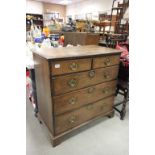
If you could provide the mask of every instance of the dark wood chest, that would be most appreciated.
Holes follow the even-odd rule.
[[[64,46],[67,46],[69,44],[76,46],[79,44],[80,45],[98,45],[100,37],[99,34],[94,33],[82,32],[63,32],[65,40],[64,41]]]
[[[88,45],[88,46],[48,49],[41,49],[33,53],[35,65],[36,86],[37,90],[37,98],[39,111],[39,115],[48,128],[51,134],[52,142],[53,146],[58,145],[65,136],[76,129],[77,129],[102,116],[111,116],[113,113],[113,106],[117,75],[118,75],[120,51],[113,49],[98,46],[94,45]]]

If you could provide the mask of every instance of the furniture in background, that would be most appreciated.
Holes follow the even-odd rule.
[[[118,80],[116,92],[116,97],[119,94],[123,95],[123,100],[115,104],[114,107],[115,110],[120,113],[120,119],[123,120],[125,116],[126,112],[126,107],[127,103],[129,100],[129,66],[124,66],[122,63],[121,61],[120,66],[118,77]],[[116,107],[119,106],[122,105],[121,110],[120,110]]]
[[[26,17],[26,31],[30,31],[31,25],[33,24],[40,27],[42,30],[43,28],[43,16],[40,14],[28,14],[27,12]]]
[[[109,34],[109,29],[110,27],[113,27],[113,29],[111,28],[110,31],[110,32],[114,32],[115,28],[116,19],[116,15],[112,15],[112,18],[111,15],[103,14],[99,14],[99,21],[94,21],[93,23],[95,27],[99,27],[99,32],[103,34],[103,35],[108,32]]]
[[[125,116],[126,112],[126,106],[129,100],[129,51],[128,53],[129,49],[127,45],[127,50],[122,52],[120,59],[120,65],[119,69],[118,80],[116,92],[116,97],[119,94],[123,95],[123,100],[119,102],[114,105],[114,109],[118,112],[119,112],[120,116],[120,120],[121,119],[123,120]],[[117,107],[121,105],[122,105],[120,110],[120,108]]]
[[[38,110],[37,97],[36,87],[35,76],[35,70],[34,69],[30,69],[30,76],[32,83],[32,95],[34,99],[35,106],[34,113],[35,111],[35,116],[37,116]]]
[[[69,44],[76,46],[79,44],[80,45],[98,45],[99,41],[99,34],[94,33],[80,32],[63,32],[64,36],[64,46],[67,46]]]
[[[111,19],[109,32],[111,31],[111,27],[113,22],[112,19],[114,13],[115,13],[116,19],[114,26],[115,28],[114,33],[118,34],[122,34],[127,33],[128,35],[129,31],[129,24],[128,22],[124,23],[122,23],[123,19],[123,14],[124,16],[125,12],[129,6],[129,0],[123,0],[123,3],[119,3],[119,1],[118,3],[117,0],[113,0],[111,12]],[[117,5],[117,7],[114,7],[115,3],[116,1],[117,2]]]
[[[123,120],[125,116],[126,112],[126,107],[127,103],[129,100],[129,83],[128,81],[118,80],[116,92],[116,96],[119,94],[123,95],[123,100],[119,102],[114,105],[114,109],[118,112],[119,112],[120,116],[120,119]],[[121,109],[117,108],[117,106],[119,106],[122,105]]]
[[[110,26],[110,21],[104,21],[100,22],[94,22],[94,26],[97,27],[99,27],[99,32],[104,34],[106,32],[105,28],[109,26]],[[102,30],[102,31],[101,32],[101,30]]]
[[[110,47],[111,48],[115,48],[118,42],[120,44],[121,43],[125,43],[127,40],[128,34],[105,34],[104,36],[104,40],[101,40],[99,43],[100,46]]]
[[[45,123],[48,128],[50,132],[53,146],[58,145],[68,134],[81,127],[93,121],[98,118],[105,116],[113,117],[114,113],[113,104],[116,91],[117,78],[119,67],[120,54],[121,54],[120,50],[113,49],[94,45],[89,45],[85,46],[73,47],[64,48],[42,49],[38,51],[34,51],[33,55],[35,64],[35,72],[37,93],[37,97],[39,112],[39,118]]]
[[[37,97],[36,86],[35,77],[35,73],[34,68],[30,68],[26,67],[27,77],[28,79],[29,77],[30,81],[27,81],[27,86],[29,91],[27,92],[30,94],[28,94],[30,102],[31,102],[34,108],[34,112],[36,117],[37,117],[38,110]]]

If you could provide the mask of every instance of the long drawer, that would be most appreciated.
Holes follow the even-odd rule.
[[[54,114],[57,115],[77,108],[87,104],[90,103],[94,102],[111,95],[115,94],[116,82],[116,80],[114,80],[114,81],[102,83],[97,85],[85,88],[78,91],[76,91],[53,97],[54,103]]]
[[[72,60],[56,61],[52,62],[51,68],[52,74],[53,75],[58,75],[63,74],[76,72],[90,70],[91,68],[91,63],[92,59],[90,58],[86,59],[78,59]]]
[[[120,60],[120,55],[109,55],[111,56],[106,56],[94,58],[93,61],[93,68],[97,68],[106,67],[114,65],[118,65]]]
[[[87,105],[79,109],[66,114],[55,117],[55,130],[56,134],[62,133],[63,132],[76,126],[97,116],[100,114],[105,114],[112,111],[113,107],[113,104],[114,96],[112,96],[94,103],[90,104]]]
[[[116,78],[118,74],[118,66],[119,65],[115,66],[103,68],[93,70],[79,73],[73,74],[71,74],[63,76],[54,77],[54,79],[52,81],[54,85],[53,90],[54,88],[54,95],[58,95],[61,94],[75,90],[90,86],[96,84],[116,79]]]

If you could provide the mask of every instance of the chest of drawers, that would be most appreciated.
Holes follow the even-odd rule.
[[[113,104],[116,85],[117,74],[118,75],[120,51],[113,49],[98,46],[94,45],[88,45],[86,46],[74,47],[50,49],[42,49],[33,52],[35,67],[36,84],[37,92],[37,97],[39,113],[40,117],[48,128],[50,132],[51,137],[53,146],[58,145],[66,135],[79,128],[100,117],[105,116],[113,116]]]

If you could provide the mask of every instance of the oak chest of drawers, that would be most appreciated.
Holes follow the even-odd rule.
[[[120,51],[113,49],[98,46],[94,45],[88,45],[88,46],[48,49],[42,49],[33,52],[33,54],[35,65],[36,87],[37,89],[37,98],[39,111],[39,115],[48,128],[50,132],[53,146],[58,145],[65,136],[71,132],[102,116],[113,116],[113,106],[117,75],[118,75]]]

